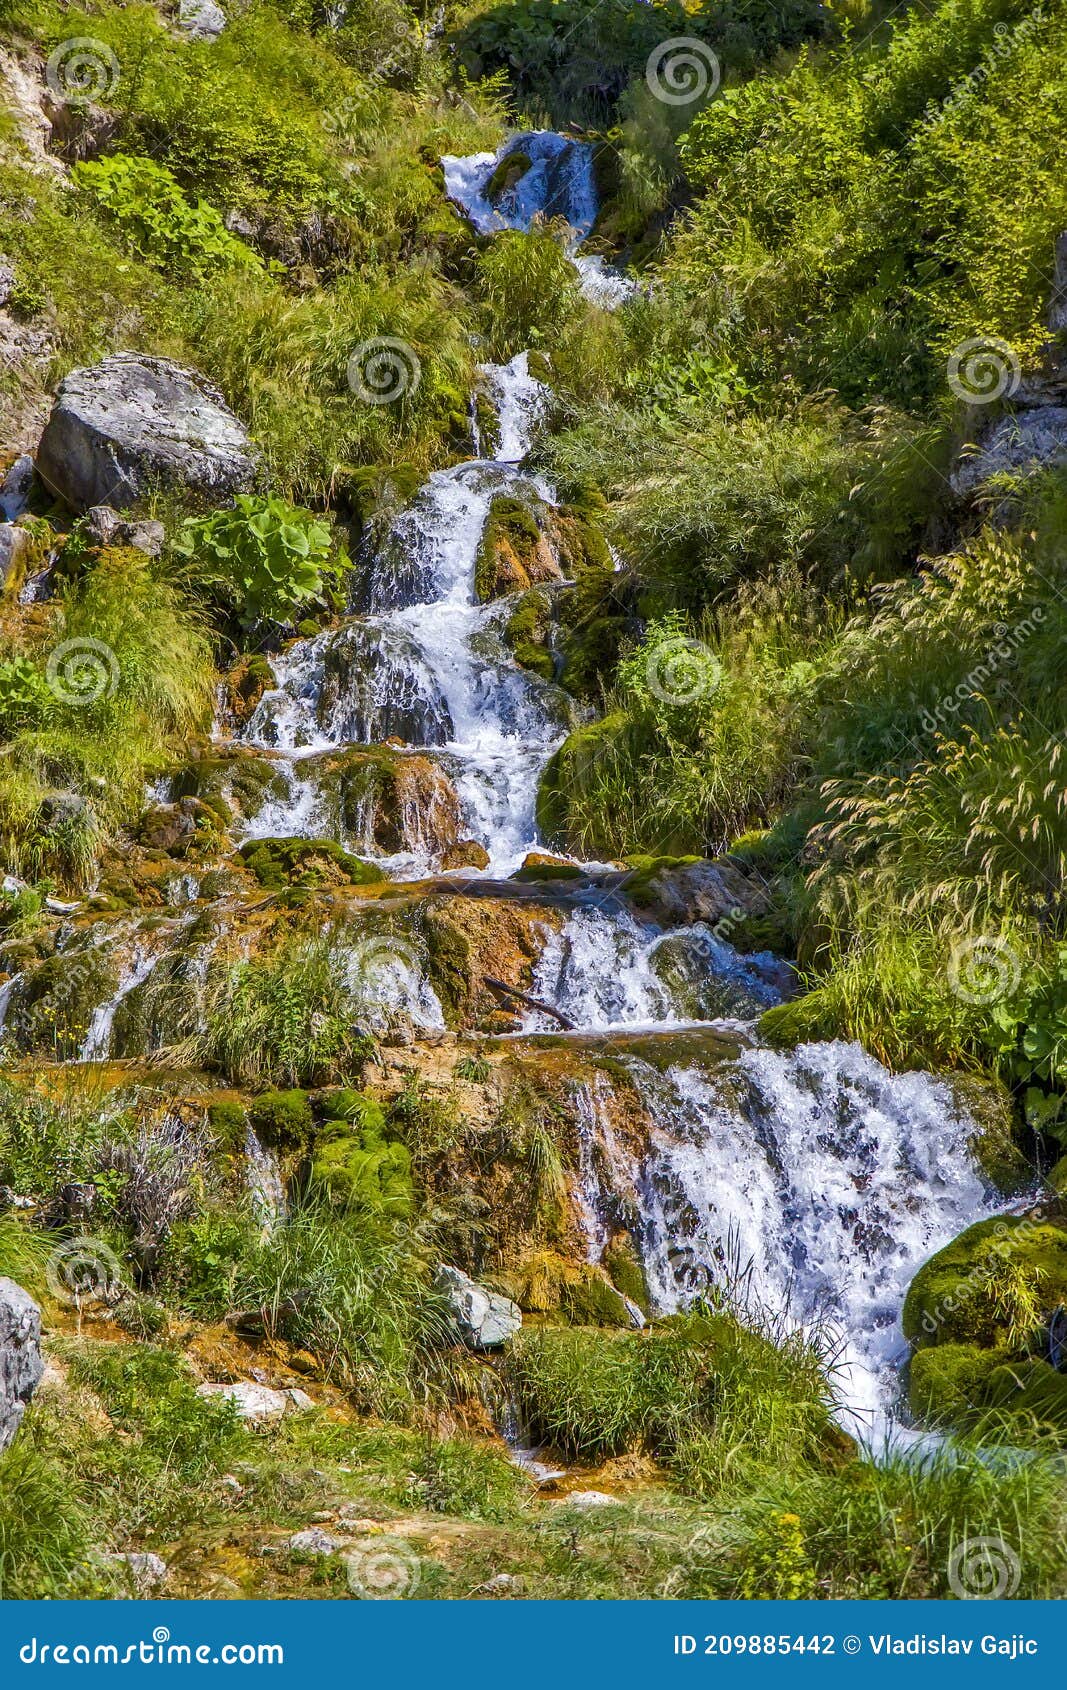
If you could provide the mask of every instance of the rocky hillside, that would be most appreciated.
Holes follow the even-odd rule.
[[[1064,7],[958,0],[921,8],[568,0],[450,5],[183,0],[180,7],[0,0],[0,1596],[967,1597],[968,1539],[1000,1543],[1005,1595],[1064,1594],[1061,1446],[1067,1431],[1067,1187],[1064,692],[1067,207],[1049,98],[1064,82]],[[1034,1446],[1033,1462],[988,1462],[995,1442]],[[928,1430],[946,1439],[944,1459],[910,1455]]]

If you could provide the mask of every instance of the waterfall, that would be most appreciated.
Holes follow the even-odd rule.
[[[400,740],[405,747],[445,751],[469,833],[486,847],[493,875],[510,874],[536,844],[535,803],[539,774],[573,722],[573,705],[559,690],[514,665],[500,635],[498,606],[479,604],[475,590],[476,560],[493,499],[499,493],[551,503],[554,491],[544,480],[521,472],[547,392],[530,374],[525,353],[505,365],[484,367],[483,380],[497,407],[500,421],[499,459],[475,460],[433,473],[412,503],[395,518],[370,567],[364,594],[368,612],[338,630],[294,643],[274,664],[276,686],[262,698],[243,733],[249,743],[289,755],[288,798],[273,801],[254,831],[310,835],[322,817],[302,762],[311,751]]]
[[[110,1053],[115,1016],[124,999],[146,980],[159,960],[159,953],[137,950],[132,961],[124,970],[113,996],[94,1008],[79,1056],[80,1061],[105,1060]]]
[[[901,1364],[908,1352],[899,1320],[907,1287],[918,1265],[969,1225],[1002,1207],[978,1172],[970,1150],[976,1124],[958,1104],[948,1083],[921,1073],[891,1074],[857,1044],[824,1042],[781,1053],[754,1045],[716,1068],[697,1061],[658,1070],[631,1055],[621,1055],[652,1126],[643,1157],[621,1146],[612,1123],[613,1087],[604,1075],[577,1098],[582,1147],[578,1206],[593,1260],[600,1258],[610,1230],[604,1216],[613,1207],[635,1207],[650,1293],[661,1314],[677,1310],[712,1288],[743,1281],[743,1297],[772,1320],[816,1329],[838,1352],[833,1378],[845,1427],[875,1448],[901,1435],[894,1418]]]

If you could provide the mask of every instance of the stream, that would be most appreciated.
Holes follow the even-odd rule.
[[[922,1260],[1000,1205],[969,1152],[976,1128],[946,1082],[918,1072],[893,1076],[857,1045],[824,1042],[785,1053],[762,1048],[754,1031],[757,1016],[781,997],[784,967],[773,955],[743,956],[701,924],[664,933],[607,897],[571,907],[556,931],[546,931],[531,993],[565,1014],[581,1038],[614,1055],[655,1127],[642,1157],[625,1147],[615,1126],[625,1085],[605,1073],[576,1093],[583,1149],[580,1200],[590,1259],[598,1260],[620,1208],[631,1212],[657,1310],[675,1311],[709,1288],[741,1278],[758,1317],[833,1333],[842,1422],[873,1445],[895,1435],[900,1363],[907,1353],[899,1318],[906,1287]],[[359,601],[341,627],[292,643],[274,662],[275,685],[260,700],[239,738],[273,758],[279,778],[243,837],[328,837],[378,862],[395,881],[443,872],[426,810],[405,817],[400,850],[376,851],[360,816],[342,826],[320,777],[324,754],[378,747],[440,771],[440,804],[458,802],[462,834],[485,852],[485,864],[450,870],[505,900],[504,881],[538,845],[534,800],[545,764],[579,716],[567,693],[516,666],[502,637],[500,604],[479,602],[474,581],[480,544],[496,496],[553,507],[556,489],[529,462],[549,396],[524,355],[481,369],[479,381],[499,420],[491,456],[475,432],[469,460],[435,472],[381,535],[359,578]],[[588,297],[604,310],[622,306],[635,284],[581,249],[597,214],[591,149],[567,136],[542,133],[514,136],[498,154],[444,160],[447,192],[480,233],[529,228],[536,217],[564,218],[572,232],[568,247]],[[112,999],[94,1012],[82,1057],[107,1057],[117,1010],[163,952],[134,953]],[[633,1049],[633,1034],[694,1035],[708,1029],[722,1033],[726,1057],[650,1061]],[[266,1212],[281,1208],[276,1179],[259,1154],[256,1190]],[[417,983],[410,990],[425,1026],[445,1025],[431,990]],[[539,1011],[529,1010],[519,1035],[530,1043],[558,1031]],[[515,157],[518,177],[493,201],[488,188],[502,160]],[[12,997],[13,982],[0,990],[0,1023]]]

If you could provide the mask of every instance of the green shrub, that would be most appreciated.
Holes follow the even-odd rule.
[[[49,1455],[35,1450],[24,1435],[0,1457],[0,1600],[35,1600],[71,1594],[78,1565],[83,1564],[91,1538],[90,1514],[87,1495],[69,1472]]]
[[[55,704],[55,697],[42,670],[28,658],[17,657],[0,661],[0,733],[9,734],[24,728],[38,726],[47,718]]]
[[[264,619],[287,623],[300,605],[320,599],[337,584],[348,559],[333,555],[333,534],[329,524],[281,498],[241,494],[232,508],[186,523],[176,544],[177,553],[193,562],[199,580],[223,603],[234,608],[242,624],[249,629]]]
[[[270,1332],[314,1353],[327,1375],[353,1393],[360,1406],[400,1418],[408,1418],[416,1402],[433,1393],[436,1372],[435,1353],[451,1340],[447,1318],[438,1298],[428,1289],[426,1263],[419,1258],[410,1235],[391,1230],[379,1217],[356,1205],[341,1212],[327,1204],[308,1203],[297,1209],[287,1222],[243,1256],[232,1288],[235,1305],[265,1310]]]
[[[71,1379],[96,1391],[117,1428],[138,1438],[143,1455],[152,1463],[174,1470],[187,1479],[204,1478],[238,1453],[245,1436],[232,1404],[198,1397],[195,1380],[184,1358],[178,1352],[141,1345],[86,1344],[73,1349],[69,1360]]]
[[[215,268],[261,268],[261,260],[241,241],[228,231],[220,214],[203,200],[191,205],[168,169],[151,159],[132,157],[119,153],[96,160],[78,162],[71,173],[75,185],[104,210],[139,257],[167,272],[199,279]]]

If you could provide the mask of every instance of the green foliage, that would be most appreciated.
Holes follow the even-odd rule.
[[[554,126],[576,121],[602,124],[609,119],[627,86],[642,77],[651,51],[671,37],[696,38],[722,50],[732,72],[747,73],[760,58],[825,32],[825,16],[810,0],[792,0],[785,6],[762,1],[716,6],[713,15],[675,0],[662,0],[653,10],[636,0],[521,0],[482,8],[455,33],[461,59],[474,69],[507,71],[518,109],[545,112]]]
[[[45,674],[29,658],[18,657],[0,661],[0,733],[8,735],[21,729],[40,725],[50,713],[55,701]]]
[[[343,1207],[357,1205],[379,1214],[400,1218],[411,1215],[414,1202],[411,1173],[411,1153],[404,1144],[386,1135],[384,1119],[379,1122],[369,1120],[355,1132],[344,1122],[329,1122],[317,1133],[310,1173],[312,1183],[333,1203]]]
[[[201,727],[210,714],[214,673],[202,618],[181,590],[154,570],[142,552],[108,550],[51,605],[47,619],[26,627],[26,650],[13,660],[40,672],[51,699],[45,711],[37,708],[14,729],[0,769],[0,840],[9,866],[36,879],[51,874],[83,885],[92,875],[102,825],[115,825],[140,807],[147,772],[157,763],[171,735]],[[57,809],[48,800],[57,789],[86,797]],[[28,682],[36,699],[45,697],[40,681]]]
[[[23,1436],[0,1457],[0,1598],[28,1600],[51,1598],[70,1593],[69,1579],[76,1562],[84,1556],[91,1538],[89,1502],[81,1484],[75,1481],[51,1455],[36,1451]]]
[[[100,1397],[117,1428],[138,1438],[145,1459],[191,1479],[206,1477],[238,1453],[245,1436],[231,1403],[206,1400],[196,1395],[196,1382],[183,1357],[175,1351],[136,1344],[107,1346],[97,1345],[74,1348],[69,1359],[73,1381],[91,1387]]]
[[[490,355],[504,361],[528,347],[554,346],[567,326],[582,310],[577,274],[556,232],[549,226],[526,233],[506,232],[495,238],[484,250],[478,260],[477,287],[488,327]]]
[[[311,1106],[306,1092],[294,1089],[286,1091],[267,1091],[258,1095],[249,1106],[248,1118],[253,1130],[265,1145],[292,1151],[304,1147],[310,1139],[313,1124]]]
[[[287,623],[305,603],[320,601],[340,580],[347,558],[333,555],[334,540],[330,524],[276,496],[238,495],[232,507],[186,524],[175,546],[178,553],[192,562],[202,583],[224,603],[234,607],[243,626],[251,628],[264,619]]]
[[[343,955],[329,938],[291,938],[265,954],[224,967],[209,980],[206,1030],[192,1037],[191,1048],[220,1067],[236,1083],[277,1083],[290,1086],[319,1084],[358,1076],[374,1045],[356,1021],[363,1007],[357,984],[349,979]]]
[[[191,205],[168,169],[151,159],[118,154],[78,163],[71,174],[75,183],[117,226],[123,239],[147,262],[170,273],[200,279],[214,269],[261,268],[261,260],[241,241],[229,232],[220,214],[202,199]]]
[[[404,1418],[428,1389],[434,1370],[434,1352],[449,1340],[444,1311],[426,1283],[426,1268],[409,1237],[393,1231],[365,1209],[355,1205],[342,1211],[328,1204],[309,1203],[242,1257],[232,1288],[235,1304],[265,1310],[269,1331],[316,1355],[327,1376],[342,1384],[363,1408]]]
[[[814,1458],[830,1435],[827,1386],[814,1355],[799,1339],[788,1338],[780,1345],[741,1326],[731,1315],[700,1310],[665,1322],[639,1335],[575,1330],[524,1331],[511,1341],[504,1365],[522,1419],[534,1437],[575,1458],[594,1461],[629,1450],[650,1450],[671,1463],[681,1483],[696,1491],[721,1485],[726,1473],[767,1457],[772,1446],[781,1460]]]

